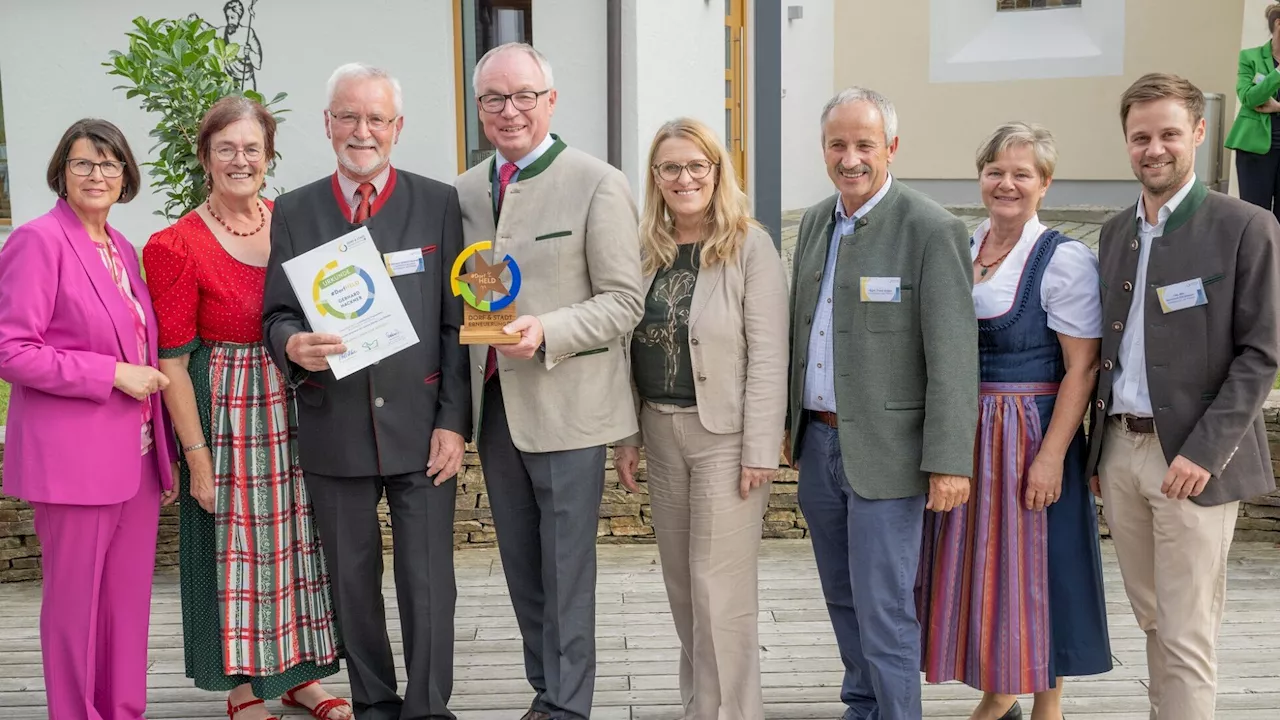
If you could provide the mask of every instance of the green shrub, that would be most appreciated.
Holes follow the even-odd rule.
[[[152,151],[159,150],[158,160],[146,163],[152,186],[166,194],[164,209],[155,213],[171,221],[200,205],[206,197],[205,175],[196,154],[196,143],[200,119],[215,101],[229,95],[243,95],[265,105],[280,123],[286,110],[272,108],[288,95],[281,92],[268,102],[261,93],[245,88],[225,70],[234,61],[240,49],[238,45],[226,43],[214,28],[200,18],[193,16],[183,20],[135,18],[127,52],[111,51],[107,74],[125,78],[129,83],[115,88],[126,91],[127,98],[141,98],[142,109],[161,116],[150,136],[158,140]]]

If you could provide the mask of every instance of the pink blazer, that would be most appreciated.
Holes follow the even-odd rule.
[[[6,437],[3,489],[6,494],[34,502],[103,506],[123,502],[137,494],[142,470],[140,448],[140,409],[137,400],[113,388],[116,362],[157,365],[157,325],[149,294],[140,273],[136,251],[117,230],[107,228],[126,266],[133,291],[145,313],[150,357],[139,361],[132,315],[87,232],[68,204],[60,199],[52,211],[14,230],[0,252],[0,378],[12,385]],[[169,462],[177,456],[174,438],[160,393],[151,395],[157,467],[165,491],[174,486]]]

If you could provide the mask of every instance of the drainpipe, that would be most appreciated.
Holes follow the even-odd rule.
[[[607,0],[606,32],[607,54],[607,160],[609,164],[621,170],[622,152],[622,19],[622,0]]]
[[[755,216],[769,231],[777,248],[781,248],[782,202],[781,194],[782,171],[781,153],[782,83],[782,12],[776,0],[754,0],[753,31],[754,107],[753,186]]]

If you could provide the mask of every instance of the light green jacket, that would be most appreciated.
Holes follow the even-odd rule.
[[[1280,87],[1280,74],[1273,62],[1270,41],[1260,47],[1240,51],[1236,91],[1242,106],[1224,143],[1227,148],[1258,154],[1265,154],[1271,150],[1272,132],[1272,116],[1268,113],[1260,113],[1253,109],[1275,96]]]

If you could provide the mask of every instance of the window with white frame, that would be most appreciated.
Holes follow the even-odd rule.
[[[1124,73],[1125,25],[1127,0],[1057,0],[1058,4],[1049,5],[1053,0],[1012,0],[1012,9],[1002,9],[1000,0],[928,0],[930,9],[930,80],[935,83],[982,82],[1060,78],[1116,76]]]

